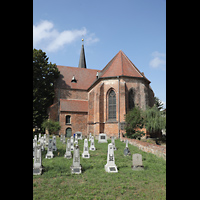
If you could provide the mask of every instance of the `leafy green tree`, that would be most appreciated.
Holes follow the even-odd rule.
[[[143,112],[139,107],[135,107],[125,115],[125,119],[126,123],[125,127],[126,133],[125,135],[129,138],[140,139],[144,134],[144,132],[139,129],[142,129],[144,126],[144,121]]]
[[[161,100],[157,97],[154,97],[155,103],[154,104],[158,109],[159,110],[163,109],[163,105],[164,105]]]
[[[147,108],[145,112],[144,111],[145,121],[145,126],[146,130],[150,132],[151,133],[161,131],[161,130],[166,128],[166,115],[161,111],[159,109],[155,104],[152,108]]]
[[[50,135],[51,134],[56,134],[56,132],[60,130],[61,127],[58,121],[56,122],[49,119],[45,120],[44,120],[41,126],[42,126],[43,129],[48,129]]]
[[[56,68],[56,64],[48,63],[48,59],[49,59],[46,54],[46,53],[41,50],[33,49],[33,128],[37,126],[39,128],[41,128],[41,123],[48,117],[47,114],[47,109],[53,102],[54,94],[55,96],[54,89],[54,83],[55,81],[58,77],[60,73],[57,67]]]

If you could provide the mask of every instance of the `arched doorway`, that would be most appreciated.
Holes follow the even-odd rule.
[[[71,137],[72,129],[71,128],[67,128],[66,131],[66,137],[69,137],[67,138]]]

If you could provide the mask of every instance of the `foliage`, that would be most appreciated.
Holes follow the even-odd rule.
[[[161,131],[161,130],[166,128],[166,117],[163,113],[163,112],[159,110],[155,104],[152,108],[150,108],[148,107],[144,113],[145,119],[145,126],[146,130],[150,132],[150,133],[153,132]]]
[[[150,199],[161,200],[166,199],[166,161],[150,153],[143,152],[139,148],[129,144],[129,147],[131,154],[136,153],[142,154],[144,169],[143,171],[135,171],[131,169],[132,161],[132,156],[124,157],[123,152],[126,144],[115,139],[115,144],[118,150],[114,151],[116,166],[117,164],[118,172],[113,174],[105,172],[104,166],[107,161],[107,154],[108,144],[112,141],[108,139],[108,143],[100,143],[96,139],[95,142],[96,151],[89,151],[90,155],[89,159],[82,158],[84,140],[80,140],[78,141],[80,149],[80,161],[83,170],[82,174],[74,175],[71,174],[70,166],[72,165],[73,159],[66,159],[64,156],[66,149],[66,144],[62,144],[59,137],[56,137],[56,145],[58,149],[57,151],[53,152],[55,157],[52,159],[45,159],[45,156],[48,150],[42,151],[42,164],[44,167],[43,175],[33,176],[33,200],[40,199],[50,199],[54,200],[61,199],[108,199],[112,200],[117,199]]]
[[[56,77],[57,79],[60,73],[57,67],[56,68],[56,64],[48,63],[48,59],[49,59],[46,55],[46,53],[41,50],[33,49],[33,128],[37,126],[39,128],[41,127],[41,123],[48,117],[47,114],[47,108],[53,103],[54,93],[54,84]]]
[[[144,132],[139,129],[142,129],[144,126],[144,119],[142,110],[138,107],[134,107],[131,111],[128,112],[125,116],[126,125],[125,126],[126,134],[125,134],[127,137],[136,139],[136,138],[140,139],[144,133]]]
[[[155,106],[159,109],[157,110],[159,110],[163,109],[163,105],[164,105],[161,100],[157,97],[154,97],[155,102],[154,105]]]
[[[60,130],[61,127],[58,121],[56,122],[49,119],[45,120],[42,124],[42,128],[44,129],[48,129],[50,135],[51,134],[56,134],[56,132]]]

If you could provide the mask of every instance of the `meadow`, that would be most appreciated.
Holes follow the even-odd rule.
[[[45,157],[47,150],[42,152],[42,164],[44,168],[42,175],[33,175],[33,199],[88,199],[141,199],[166,199],[166,161],[162,158],[160,158],[150,153],[143,152],[136,147],[129,144],[131,155],[126,157],[122,154],[126,145],[118,139],[114,141],[117,148],[115,152],[115,163],[118,169],[118,173],[106,173],[104,167],[107,161],[107,152],[108,144],[112,141],[108,139],[108,143],[104,143],[98,144],[97,139],[95,142],[96,151],[89,151],[90,155],[90,159],[83,158],[81,157],[83,150],[83,146],[84,140],[79,140],[80,156],[80,162],[82,166],[82,174],[71,174],[70,165],[71,167],[73,159],[66,159],[64,156],[66,149],[66,144],[62,144],[59,137],[57,137],[57,150],[54,154],[54,159],[45,159]],[[142,154],[144,169],[143,171],[133,171],[131,167],[132,163],[132,153],[138,153]]]

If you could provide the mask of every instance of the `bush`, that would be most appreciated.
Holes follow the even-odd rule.
[[[48,119],[44,121],[43,120],[42,127],[44,129],[48,129],[50,135],[51,134],[56,134],[56,132],[60,130],[61,126],[60,126],[59,122],[56,122],[49,119]]]

